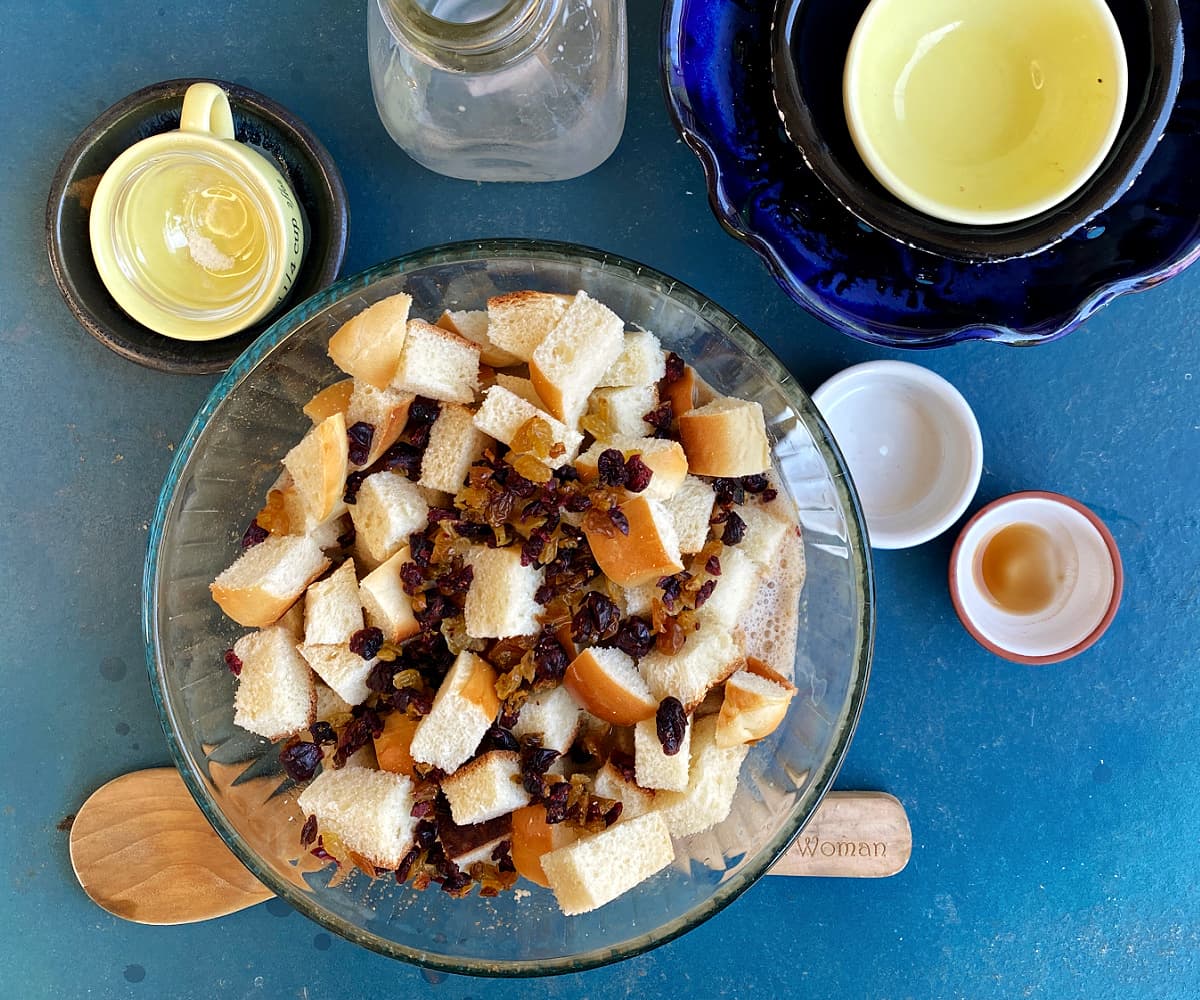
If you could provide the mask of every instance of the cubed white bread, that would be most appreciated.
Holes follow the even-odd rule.
[[[343,768],[364,768],[372,770],[380,770],[373,745],[368,743],[349,755],[343,764]]]
[[[516,724],[512,728],[513,735],[519,739],[526,736],[539,735],[543,747],[565,754],[573,743],[580,729],[580,707],[565,687],[560,686],[544,691],[531,695],[521,707]]]
[[[545,410],[545,404],[537,394],[531,381],[527,378],[498,371],[495,376],[495,384],[504,388],[528,402],[539,410]]]
[[[365,768],[326,769],[299,795],[298,804],[304,815],[316,815],[319,832],[336,836],[347,847],[379,868],[396,869],[412,845],[417,821],[411,814],[413,803],[413,785],[407,776]]]
[[[480,546],[470,549],[466,560],[472,566],[473,576],[464,604],[464,612],[467,634],[473,638],[502,638],[533,634],[541,629],[536,616],[543,610],[534,597],[544,578],[544,570],[534,565],[522,566],[520,546],[492,549]]]
[[[363,480],[351,511],[356,534],[355,549],[362,562],[371,569],[378,567],[408,542],[411,534],[425,528],[428,520],[428,505],[419,488],[400,473],[381,470]]]
[[[688,720],[679,751],[673,755],[665,754],[657,733],[657,719],[649,719],[638,723],[634,730],[636,784],[646,788],[660,790],[683,791],[688,787],[691,736],[693,727],[692,719]]]
[[[687,555],[700,551],[708,540],[710,527],[709,523],[715,500],[714,491],[710,483],[689,474],[672,495],[664,503],[675,527],[681,552]]]
[[[412,740],[410,751],[415,761],[437,767],[451,774],[473,754],[485,732],[492,724],[499,710],[499,702],[495,690],[496,675],[489,663],[465,649],[458,656],[436,693],[431,711],[421,721]]]
[[[558,468],[574,459],[584,438],[581,434],[501,385],[497,384],[488,390],[483,402],[475,414],[474,423],[478,430],[509,446],[519,430],[529,421],[536,418],[546,421],[550,427],[554,441],[563,445],[565,450],[561,456],[546,458],[546,464],[552,468]]]
[[[472,462],[479,458],[490,439],[475,426],[473,411],[456,403],[445,403],[431,429],[428,443],[422,461],[419,485],[453,494],[463,486]]]
[[[562,912],[569,916],[591,911],[609,902],[669,865],[675,857],[667,822],[655,811],[615,825],[599,833],[544,855],[542,866]]]
[[[346,413],[355,384],[354,378],[347,378],[334,383],[319,391],[302,407],[302,411],[316,426],[335,413]]]
[[[315,720],[320,720],[340,723],[349,719],[353,706],[343,699],[321,679],[315,677],[316,699],[316,705]]]
[[[313,517],[289,472],[285,468],[268,491],[265,505],[256,517],[260,525],[273,534],[309,535],[324,549],[333,547],[340,532],[339,519],[349,509],[341,497],[337,499],[331,512],[323,520]]]
[[[325,521],[307,528],[305,533],[325,551],[341,547],[339,539],[350,527],[351,521],[348,516],[349,506],[340,500],[333,516]]]
[[[304,642],[311,645],[348,643],[352,635],[363,627],[363,613],[354,561],[348,558],[329,576],[310,585],[305,595],[305,623]]]
[[[531,797],[521,782],[520,756],[517,752],[494,750],[470,761],[443,780],[441,786],[449,804],[454,822],[460,825],[482,823],[506,814],[530,803]]]
[[[718,554],[721,574],[715,577],[717,585],[711,596],[698,613],[698,618],[702,624],[702,631],[729,631],[739,624],[757,592],[762,573],[759,567],[736,547],[725,546]]]
[[[367,624],[382,631],[387,642],[398,643],[416,634],[420,629],[413,612],[411,597],[404,591],[400,573],[402,566],[410,560],[410,550],[407,544],[402,546],[388,559],[359,582],[359,594]]]
[[[610,441],[616,438],[640,438],[652,433],[654,428],[643,418],[658,404],[658,393],[654,384],[596,389],[589,397],[588,412],[581,421],[581,426],[599,440]]]
[[[349,320],[331,337],[327,353],[341,370],[354,377],[365,381],[379,388],[386,388],[394,377],[403,349],[406,338],[408,316],[412,301],[409,295],[401,293],[379,301]]]
[[[792,525],[767,507],[755,501],[750,501],[734,509],[746,526],[744,536],[737,548],[758,566],[764,569],[774,564],[777,558],[779,547],[785,534]]]
[[[508,352],[522,361],[529,361],[536,348],[565,313],[572,300],[570,296],[531,291],[519,291],[491,297],[487,302],[488,338],[495,346]]]
[[[634,780],[630,780],[623,772],[610,762],[606,762],[595,775],[593,782],[593,792],[598,796],[622,802],[621,821],[626,821],[649,812],[654,808],[656,795],[653,790],[640,787]]]
[[[404,346],[392,384],[396,387],[423,396],[439,400],[462,403],[472,403],[479,384],[479,345],[450,331],[421,320],[409,320]]]
[[[730,397],[721,397],[680,416],[678,422],[680,439],[687,455],[691,472],[700,475],[718,477],[738,477],[767,472],[770,468],[770,448],[765,429],[763,410],[759,403]]]
[[[276,626],[284,629],[297,645],[304,640],[304,602],[298,600],[276,621]]]
[[[598,718],[616,726],[631,726],[643,719],[654,717],[659,701],[654,698],[637,666],[629,655],[616,648],[593,647],[581,651],[568,667],[563,680],[563,685],[579,705]]]
[[[637,495],[652,500],[665,500],[672,496],[685,480],[689,468],[687,458],[682,447],[678,442],[667,439],[647,438],[613,438],[606,442],[598,441],[579,457],[576,465],[582,479],[586,482],[592,482],[597,478],[599,457],[605,450],[619,449],[627,459],[636,453],[653,473],[649,485]]]
[[[261,543],[243,551],[236,561],[219,575],[210,586],[211,596],[227,616],[244,626],[261,628],[272,624],[280,618],[303,593],[311,581],[320,576],[331,563],[316,540],[303,535],[271,535]]]
[[[648,331],[639,330],[625,333],[621,352],[602,377],[598,385],[603,387],[650,386],[665,376],[665,356],[658,338]]]
[[[678,541],[672,520],[661,502],[636,495],[619,506],[629,525],[628,535],[614,529],[610,532],[606,525],[589,529],[585,520],[584,528],[593,556],[600,568],[612,582],[622,587],[635,587],[681,571],[683,567]]]
[[[361,704],[370,694],[365,681],[378,659],[366,660],[351,650],[347,644],[312,645],[305,643],[298,648],[300,653],[320,678],[346,702],[352,706]]]
[[[407,422],[410,407],[415,397],[411,392],[389,387],[380,389],[363,380],[356,380],[346,413],[346,424],[350,427],[360,422],[369,424],[374,428],[366,461],[355,467],[360,468],[372,465],[399,439]]]
[[[689,712],[703,701],[709,689],[724,680],[743,665],[744,659],[740,649],[728,631],[702,627],[689,635],[682,649],[670,656],[654,649],[641,660],[639,666],[654,699],[658,702],[670,696],[678,699]]]
[[[445,310],[436,325],[453,332],[478,345],[480,349],[480,361],[494,368],[500,368],[520,364],[523,359],[512,353],[492,343],[488,335],[488,315],[485,310],[463,311]]]
[[[621,589],[621,596],[625,615],[651,616],[652,611],[652,602],[655,597],[661,598],[663,593],[656,580],[634,587]]]
[[[243,636],[234,644],[234,654],[243,662],[234,700],[234,723],[240,727],[272,741],[292,736],[307,728],[315,719],[317,696],[312,671],[297,651],[293,638],[285,628],[274,626]]]
[[[539,396],[553,415],[571,427],[576,426],[587,408],[587,399],[609,367],[620,356],[624,343],[624,322],[607,307],[580,291],[559,321],[538,345],[529,360],[530,378]]]
[[[724,686],[724,696],[715,731],[715,743],[723,748],[752,742],[763,738],[775,730],[782,721],[797,688],[779,675],[765,676],[759,672],[743,669],[730,676]],[[764,665],[755,664],[761,672]]]
[[[774,563],[761,575],[757,591],[739,624],[745,636],[744,644],[746,655],[757,657],[785,677],[794,677],[796,643],[799,618],[798,609],[806,571],[803,541],[798,526],[794,525],[783,537]]]
[[[729,814],[737,787],[738,774],[749,747],[744,744],[726,748],[717,746],[715,736],[717,717],[710,716],[694,722],[688,785],[683,792],[661,791],[657,797],[658,809],[655,813],[664,819],[672,836],[683,837],[702,832],[725,820]]]
[[[308,513],[314,521],[321,522],[332,516],[344,493],[348,467],[348,444],[345,416],[340,413],[335,413],[309,430],[303,439],[286,454],[283,462]]]

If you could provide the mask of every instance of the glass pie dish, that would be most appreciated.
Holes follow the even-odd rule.
[[[862,516],[841,456],[816,408],[769,351],[731,316],[696,292],[649,268],[608,254],[567,244],[508,240],[445,245],[402,257],[341,281],[289,312],[253,344],[217,385],[182,440],[162,491],[152,527],[144,577],[143,627],[151,683],[172,754],[193,796],[222,838],[256,877],[300,912],[347,939],[393,957],[446,971],[487,976],[539,975],[582,970],[636,954],[685,932],[732,901],[766,871],[808,820],[832,782],[850,742],[866,689],[874,629],[873,582]],[[370,303],[402,290],[414,297],[413,315],[435,318],[443,308],[480,309],[491,295],[527,288],[566,293],[583,288],[632,324],[652,330],[720,391],[763,404],[776,474],[800,515],[807,566],[794,671],[799,693],[781,728],[750,750],[729,819],[710,832],[677,842],[676,864],[617,900],[583,916],[563,917],[549,891],[521,882],[522,894],[456,900],[433,888],[424,892],[357,873],[341,881],[300,849],[299,789],[282,773],[275,746],[233,725],[234,682],[221,657],[241,632],[210,600],[207,584],[235,557],[239,535],[258,509],[283,455],[306,429],[301,407],[317,390],[341,377],[324,352],[329,335]]]

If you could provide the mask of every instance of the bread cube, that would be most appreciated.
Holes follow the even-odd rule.
[[[669,865],[674,859],[674,850],[667,825],[656,811],[618,823],[599,833],[542,856],[542,867],[563,913],[569,916],[591,911],[609,902]]]
[[[273,742],[294,735],[308,727],[315,719],[317,699],[312,671],[297,651],[293,638],[285,628],[274,626],[244,636],[235,643],[234,650],[242,665],[234,701],[234,723]]]
[[[547,691],[543,691],[530,696],[521,707],[516,724],[512,728],[513,735],[519,739],[526,736],[540,735],[542,747],[564,754],[569,750],[580,728],[580,706],[565,687],[559,686]]]
[[[327,768],[299,795],[298,804],[303,814],[316,816],[319,832],[335,835],[347,847],[379,868],[396,869],[412,845],[418,820],[412,817],[413,785],[407,776],[363,768]]]
[[[534,634],[542,628],[536,616],[543,610],[534,597],[544,578],[544,570],[534,565],[522,566],[519,545],[504,548],[490,549],[483,547],[473,547],[466,558],[473,570],[473,577],[465,600],[464,611],[467,634],[473,638],[502,638]]]
[[[508,390],[540,410],[545,410],[545,404],[538,395],[532,383],[528,378],[509,374],[502,372],[497,372],[495,376],[495,384]]]
[[[672,496],[683,483],[688,472],[688,461],[681,444],[668,439],[646,438],[617,438],[606,441],[597,441],[577,460],[576,467],[585,483],[597,480],[599,457],[605,451],[611,449],[621,450],[626,460],[636,453],[653,473],[649,485],[637,495],[652,500],[665,500]]]
[[[714,490],[709,483],[695,476],[688,475],[673,494],[663,502],[672,519],[682,553],[691,554],[700,551],[708,540],[711,518],[715,500]]]
[[[465,311],[456,311],[446,310],[435,324],[479,345],[481,362],[494,368],[500,368],[520,364],[523,359],[499,347],[492,342],[488,334],[489,317],[485,310]]]
[[[709,689],[724,680],[743,665],[744,661],[741,651],[728,631],[703,627],[690,634],[681,650],[671,656],[653,649],[638,665],[656,703],[668,697],[676,697],[689,712],[703,701]]]
[[[658,737],[656,719],[647,719],[637,724],[634,731],[636,783],[646,789],[682,791],[687,788],[689,771],[690,747],[693,724],[689,719],[679,751],[673,755],[666,755]]]
[[[210,586],[211,595],[226,615],[243,626],[261,628],[272,624],[283,615],[300,596],[311,582],[321,575],[331,563],[315,540],[303,535],[271,535],[261,543],[243,551],[236,561],[219,575]]]
[[[722,574],[716,577],[717,585],[710,598],[698,612],[702,631],[730,631],[737,626],[755,598],[761,579],[761,570],[737,547],[725,546],[718,554]]]
[[[308,644],[335,644],[348,643],[352,635],[363,627],[363,613],[354,561],[348,558],[337,570],[328,577],[310,585],[305,596],[305,626],[304,641]]]
[[[648,331],[639,330],[625,333],[621,353],[605,372],[598,384],[602,387],[652,386],[665,376],[665,356],[658,338]]]
[[[478,824],[507,814],[530,803],[531,797],[521,782],[520,756],[516,752],[496,750],[486,753],[464,765],[442,781],[442,789],[450,806],[453,820],[458,825]]]
[[[471,463],[480,457],[485,446],[490,439],[475,426],[473,411],[459,404],[449,403],[443,405],[431,429],[428,443],[422,461],[419,485],[454,494],[464,485]]]
[[[301,441],[287,453],[283,461],[308,514],[314,521],[321,522],[332,516],[343,495],[348,471],[348,444],[345,417],[342,413],[335,413],[309,431]]]
[[[375,303],[349,320],[331,337],[328,347],[328,354],[337,366],[346,373],[382,389],[387,387],[394,377],[406,338],[408,316],[412,301],[409,295],[401,293]]]
[[[580,425],[600,441],[609,441],[619,438],[642,438],[652,433],[654,429],[643,417],[658,405],[658,393],[654,384],[595,389],[589,398],[588,410]]]
[[[616,584],[626,588],[635,587],[681,571],[683,567],[678,541],[670,515],[659,501],[636,495],[618,506],[628,523],[628,535],[606,525],[590,528],[585,520],[584,530],[594,557],[601,570]]]
[[[717,477],[739,477],[767,472],[771,468],[770,447],[766,433],[763,411],[760,403],[727,397],[721,397],[679,416],[678,421],[680,438],[692,472],[699,475]]]
[[[336,413],[346,413],[355,384],[354,378],[347,378],[334,383],[319,391],[302,407],[302,411],[315,426]]]
[[[414,777],[414,762],[411,751],[411,743],[420,720],[410,717],[406,712],[394,711],[383,717],[383,730],[379,736],[372,738],[379,769]]]
[[[535,349],[529,361],[530,379],[550,413],[571,427],[575,427],[586,410],[588,397],[610,366],[619,356],[624,345],[624,323],[619,316],[580,290],[559,321]]]
[[[663,400],[671,403],[673,416],[677,418],[686,413],[690,412],[697,404],[699,381],[696,371],[689,365],[685,365],[683,376],[673,382],[663,382],[660,387],[660,393]]]
[[[617,648],[593,647],[581,651],[568,667],[563,680],[563,685],[579,705],[598,718],[613,725],[630,726],[655,714],[658,705],[633,659]]]
[[[380,389],[363,380],[357,380],[350,398],[345,417],[348,428],[360,422],[369,424],[374,428],[366,460],[353,467],[364,468],[373,464],[399,439],[407,422],[410,408],[415,396],[410,392],[389,387]]]
[[[500,704],[495,692],[496,675],[489,663],[465,649],[458,656],[436,693],[431,711],[420,721],[411,743],[411,754],[415,761],[452,773],[471,756],[498,713]]]
[[[376,658],[365,660],[344,644],[312,645],[306,643],[299,646],[299,652],[321,679],[348,704],[352,706],[361,704],[369,695],[366,679],[377,662]]]
[[[736,547],[762,570],[774,564],[785,533],[794,527],[757,502],[749,502],[734,509],[745,524],[746,528],[742,541]]]
[[[700,833],[725,820],[730,811],[736,790],[739,770],[749,748],[744,744],[722,749],[716,742],[717,717],[710,716],[694,722],[688,785],[682,792],[663,791],[657,795],[658,813],[664,820],[672,836],[681,837]]]
[[[410,549],[406,543],[358,584],[359,594],[367,624],[382,631],[387,642],[399,643],[417,633],[420,628],[415,618],[410,597],[404,590],[400,574],[402,566],[410,560]]]
[[[314,675],[316,694],[316,709],[315,720],[328,721],[336,725],[349,719],[353,707],[343,699],[324,682]]]
[[[642,787],[631,777],[610,761],[604,764],[595,775],[593,782],[593,792],[598,796],[622,802],[620,821],[625,821],[647,813],[655,807],[656,795],[654,790]]]
[[[777,728],[785,716],[797,688],[761,663],[756,663],[757,672],[746,669],[735,672],[725,683],[723,704],[719,713],[715,733],[716,745],[723,748],[756,741],[765,737]]]
[[[563,444],[565,450],[563,454],[555,457],[548,457],[543,461],[553,470],[573,460],[584,438],[581,434],[501,385],[497,384],[488,390],[482,403],[474,415],[474,424],[481,432],[510,446],[518,431],[533,418],[542,419],[549,425],[554,442]]]
[[[362,483],[350,512],[356,531],[355,549],[362,562],[372,569],[379,566],[409,542],[410,535],[425,528],[428,517],[428,505],[424,496],[416,485],[399,473],[384,471],[369,475]]]
[[[413,319],[408,322],[405,342],[392,384],[396,388],[433,399],[462,403],[472,403],[478,387],[480,349],[478,345],[450,331],[418,319]]]
[[[565,313],[572,300],[569,296],[532,291],[519,291],[491,297],[487,302],[488,336],[491,343],[522,361],[529,361],[537,347]]]

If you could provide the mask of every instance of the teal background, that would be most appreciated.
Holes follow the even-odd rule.
[[[976,409],[985,442],[984,476],[973,509],[1014,489],[1056,489],[1089,504],[1111,527],[1126,563],[1125,599],[1110,632],[1086,654],[1056,667],[1017,667],[980,650],[956,621],[944,582],[953,533],[914,550],[876,553],[879,623],[870,692],[837,787],[889,790],[907,805],[915,838],[912,862],[897,878],[867,882],[768,878],[707,924],[659,950],[608,969],[550,980],[496,983],[423,972],[348,945],[276,902],[191,928],[153,928],[124,923],[93,906],[75,884],[60,823],[101,783],[128,770],[169,763],[140,653],[139,591],[148,522],[174,447],[215,378],[159,375],[119,359],[82,332],[59,297],[45,256],[43,216],[51,176],[65,148],[97,113],[133,90],[167,77],[211,76],[243,83],[283,103],[311,126],[339,163],[352,201],[348,273],[431,243],[487,236],[529,236],[579,241],[650,263],[705,292],[759,333],[810,391],[846,364],[901,354],[862,345],[824,328],[785,297],[751,251],[725,235],[709,213],[700,166],[670,127],[657,75],[659,5],[630,2],[630,110],[624,138],[610,161],[580,180],[546,186],[480,185],[430,175],[393,146],[374,113],[367,73],[364,6],[312,2],[184,5],[140,2],[19,4],[0,1],[0,535],[0,757],[8,762],[0,779],[0,997],[184,998],[587,997],[591,996],[925,998],[1186,998],[1200,995],[1197,624],[1200,595],[1200,270],[1111,306],[1065,340],[1025,351],[974,343],[912,357],[952,380]]]

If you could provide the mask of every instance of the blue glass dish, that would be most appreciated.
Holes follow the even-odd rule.
[[[866,225],[844,208],[806,165],[784,132],[774,102],[770,62],[774,0],[673,0],[664,9],[662,70],[668,105],[680,133],[702,162],[714,213],[725,228],[759,253],[785,290],[806,309],[836,329],[867,342],[899,348],[931,348],[974,339],[1029,346],[1068,334],[1116,296],[1150,287],[1180,272],[1200,255],[1200,187],[1190,180],[1192,166],[1200,157],[1200,59],[1185,60],[1176,105],[1157,149],[1126,196],[1066,239],[1033,256],[990,263],[957,262],[907,247]],[[1200,31],[1200,0],[1185,0],[1180,4],[1185,38],[1190,30]],[[829,51],[831,86],[840,86],[843,52]]]

